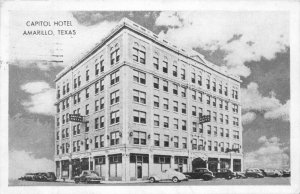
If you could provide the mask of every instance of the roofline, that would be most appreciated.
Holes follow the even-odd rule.
[[[155,34],[152,31],[148,30],[132,21],[126,18],[123,18],[116,27],[112,29],[110,33],[99,43],[92,49],[88,52],[80,59],[73,65],[70,66],[63,69],[57,76],[54,81],[56,82],[70,71],[77,67],[80,64],[86,59],[96,52],[97,52],[99,48],[100,48],[119,32],[126,28],[145,37],[158,44],[191,60],[197,63],[199,63],[205,66],[213,71],[218,73],[228,78],[238,82],[241,83],[239,76],[231,75],[232,74],[227,74],[224,72],[218,71],[212,67],[208,66],[205,62],[206,61],[211,64],[214,65],[214,64],[204,59],[204,63],[200,61],[196,60],[190,56],[188,54],[183,48],[179,48],[176,46],[163,39],[161,39]],[[200,55],[203,56],[202,54],[197,52],[198,51],[191,50]],[[134,25],[138,29],[133,28]],[[129,24],[132,23],[133,27]],[[151,33],[152,37],[148,34]]]

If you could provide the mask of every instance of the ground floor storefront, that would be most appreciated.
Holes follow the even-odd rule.
[[[195,155],[191,156],[184,154],[163,154],[158,152],[157,154],[133,153],[118,153],[107,155],[96,154],[88,156],[84,156],[76,158],[65,158],[60,160],[56,160],[56,174],[59,179],[74,179],[75,176],[80,175],[83,170],[95,170],[103,180],[112,181],[127,181],[146,180],[150,175],[159,173],[170,168],[180,172],[190,172],[194,169],[199,168],[207,168],[213,172],[215,172],[219,169],[230,169],[233,171],[242,171],[242,157],[233,158],[212,156],[213,157],[202,157]]]

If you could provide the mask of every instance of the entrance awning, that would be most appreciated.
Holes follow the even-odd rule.
[[[201,158],[202,160],[207,161],[208,160],[208,156],[206,154],[202,153],[193,153],[192,156],[194,158]]]

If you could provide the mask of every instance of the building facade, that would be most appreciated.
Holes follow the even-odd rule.
[[[55,151],[56,173],[59,178],[72,179],[83,170],[95,170],[106,180],[121,180],[126,181],[142,179],[146,179],[152,174],[170,168],[183,172],[191,171],[195,168],[206,167],[213,171],[223,168],[228,168],[234,171],[241,171],[243,166],[240,91],[240,79],[228,73],[204,59],[202,55],[194,51],[186,51],[160,38],[148,30],[127,19],[123,19],[98,45],[75,64],[65,69],[57,75],[55,82],[57,93],[55,124]],[[79,114],[84,116],[85,123],[69,121],[69,114]],[[203,115],[211,115],[211,122],[199,124],[199,118]]]

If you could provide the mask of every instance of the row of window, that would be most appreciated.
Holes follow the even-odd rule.
[[[143,64],[146,64],[146,56],[145,49],[139,49],[140,47],[138,43],[134,43],[133,50],[133,61],[139,62]],[[217,92],[217,84],[216,79],[211,80],[210,76],[207,76],[206,81],[206,89],[211,89],[215,92]],[[196,83],[196,81],[199,86],[202,86],[203,81],[202,78],[202,73],[198,74],[196,80],[196,74],[194,68],[191,73],[191,83]],[[219,94],[223,94],[223,92],[225,96],[228,96],[228,87],[226,83],[223,89],[223,83],[219,82],[218,86],[218,90]],[[153,67],[156,71],[160,69],[160,62],[159,57],[157,53],[155,53],[153,57]],[[166,74],[168,74],[169,70],[169,62],[167,57],[163,57],[165,58],[162,61],[162,72]],[[172,67],[172,74],[174,78],[178,77],[178,68],[177,61],[174,61]],[[180,70],[180,77],[182,80],[186,80],[186,71],[183,64],[183,66]],[[236,89],[232,89],[232,98],[234,99],[238,99],[238,92]],[[141,47],[144,48],[146,47]],[[212,83],[212,88],[211,86]]]
[[[187,149],[187,137],[181,137],[181,145],[180,147],[179,136],[170,137],[169,135],[163,135],[161,140],[161,134],[154,134],[154,146],[170,147],[177,148]],[[191,141],[191,145],[193,150],[197,149],[200,150],[215,151],[224,152],[228,149],[230,144],[228,143],[213,141],[214,144],[212,148],[212,141],[210,140],[207,141],[207,147],[206,145],[206,141],[202,140],[204,139],[199,139],[199,142],[195,137]],[[81,145],[84,150],[89,150],[92,143],[94,143],[94,147],[95,149],[104,147],[105,135],[99,135],[94,137],[94,139],[85,138],[84,141],[79,140],[73,141],[73,152],[81,151]],[[146,145],[147,143],[146,132],[134,131],[132,135],[133,143],[135,145]],[[120,144],[120,137],[123,135],[117,131],[111,133],[109,137],[108,135],[106,139],[110,139],[110,146],[116,145]],[[69,143],[62,143],[61,148],[63,154],[68,152],[70,146]],[[232,149],[240,149],[240,145],[236,143],[232,144]],[[57,145],[57,154],[59,154],[59,145]],[[171,142],[173,145],[172,147]]]

